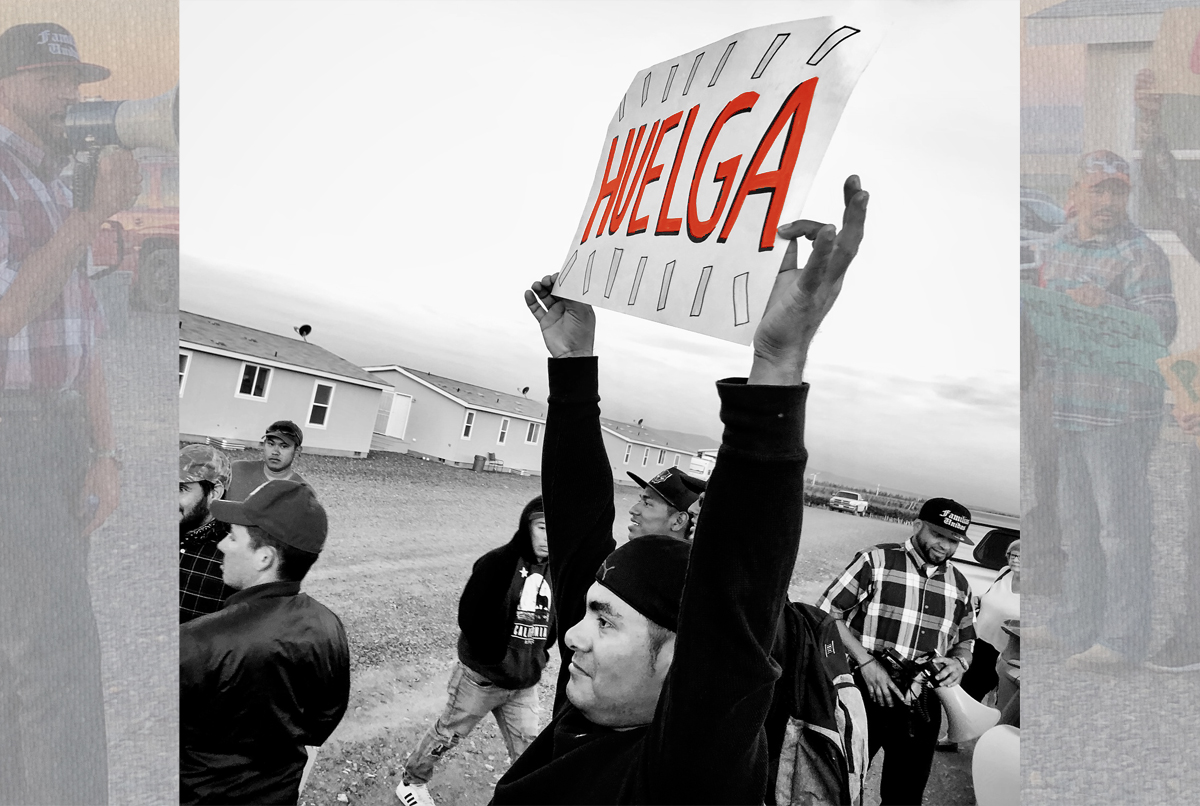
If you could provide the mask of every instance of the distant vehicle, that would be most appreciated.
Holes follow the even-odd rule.
[[[974,547],[960,542],[951,561],[967,578],[974,598],[982,596],[995,580],[1000,570],[1007,564],[1005,555],[1008,547],[1013,541],[1020,538],[1019,521],[1014,521],[1012,525],[1000,525],[981,520],[975,520],[968,529],[968,536],[975,542]]]
[[[1022,282],[1037,283],[1037,251],[1040,245],[1047,241],[1050,235],[1063,226],[1067,219],[1066,212],[1056,204],[1048,194],[1028,188],[1021,188],[1020,208],[1021,212],[1020,227],[1020,256],[1021,278]]]
[[[828,506],[831,510],[846,511],[859,516],[865,516],[869,507],[869,503],[861,494],[852,491],[840,490],[830,497]]]
[[[104,268],[92,273],[93,279],[115,271],[131,272],[130,302],[152,312],[170,312],[177,309],[179,264],[179,156],[154,149],[136,149],[135,154],[143,177],[142,192],[129,209],[115,215],[107,221],[93,244],[93,263]]]

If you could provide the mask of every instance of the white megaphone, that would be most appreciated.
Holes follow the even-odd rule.
[[[948,687],[936,687],[936,691],[948,718],[947,740],[954,743],[968,742],[981,736],[998,723],[1001,713],[998,709],[986,706],[977,701],[956,685]]]
[[[985,732],[975,746],[972,761],[972,777],[977,806],[1020,806],[1021,800],[1020,755],[1020,730],[1010,725],[999,725]]]
[[[174,153],[178,152],[179,138],[179,87],[150,99],[117,101],[87,101],[69,106],[66,115],[66,131],[71,148],[76,151],[113,145],[129,149],[151,147]]]

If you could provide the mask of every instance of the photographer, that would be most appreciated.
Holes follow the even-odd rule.
[[[892,649],[909,662],[929,653],[939,657],[933,662],[941,667],[933,679],[937,686],[956,686],[970,665],[975,635],[974,616],[969,585],[964,575],[948,562],[959,542],[973,543],[965,536],[972,517],[968,509],[950,499],[934,498],[925,502],[914,522],[912,536],[902,544],[884,544],[858,554],[841,576],[830,585],[817,604],[838,619],[838,629],[857,669],[855,677],[866,701],[870,758],[882,747],[885,751],[880,791],[881,804],[920,804],[929,775],[941,722],[941,707],[931,685],[914,692],[902,690],[881,659]]]
[[[106,747],[98,636],[87,584],[87,537],[114,511],[119,499],[118,465],[102,367],[96,345],[101,318],[84,269],[87,248],[107,218],[132,204],[140,190],[140,173],[129,151],[105,154],[99,164],[92,209],[72,210],[71,193],[60,177],[69,157],[65,127],[66,108],[78,100],[79,84],[107,79],[109,69],[81,62],[70,32],[54,23],[17,24],[0,35],[0,294],[0,582],[0,644],[11,648],[0,671],[7,682],[0,731],[5,760],[0,799],[17,803],[93,804],[107,801]]]

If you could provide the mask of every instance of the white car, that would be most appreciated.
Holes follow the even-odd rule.
[[[861,494],[852,491],[840,490],[829,499],[829,509],[850,512],[859,516],[865,516],[870,503]]]
[[[973,597],[980,597],[995,580],[999,572],[1006,564],[1005,553],[1012,541],[1020,537],[1020,520],[994,515],[983,515],[980,520],[973,521],[967,535],[975,542],[974,547],[961,542],[950,561],[967,577]]]

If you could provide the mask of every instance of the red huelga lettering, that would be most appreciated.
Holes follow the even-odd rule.
[[[615,211],[610,219],[609,234],[614,234],[620,226],[630,206],[630,202],[633,196],[633,188],[637,186],[639,179],[648,159],[650,150],[661,121],[655,121],[636,171],[633,175],[632,185],[625,181],[622,182],[621,190],[617,197]],[[642,134],[645,128],[644,123],[639,132],[638,139],[634,146],[634,155],[641,142]],[[624,192],[628,185],[629,193]],[[626,180],[630,177],[627,171]],[[630,168],[633,164],[631,159]]]
[[[634,204],[627,235],[637,234],[646,231],[648,223],[648,215],[639,218],[637,214],[645,188],[651,183],[659,179],[663,168],[663,164],[654,164],[655,160],[664,135],[669,131],[677,127],[682,118],[682,110],[666,118],[660,129],[650,152],[649,166],[643,174],[636,200]]]
[[[696,105],[689,111],[680,140],[674,162],[668,179],[656,224],[655,235],[677,235],[680,231],[683,218],[669,218],[667,215],[673,192],[692,127],[698,113],[699,105]]]
[[[759,97],[759,93],[748,91],[731,100],[717,117],[706,137],[695,168],[690,190],[687,210],[689,238],[695,243],[703,242],[715,228],[730,194],[729,181],[735,176],[741,158],[740,154],[718,164],[713,183],[720,183],[721,188],[713,213],[703,221],[699,220],[696,206],[700,180],[715,141],[726,122],[733,117],[751,110]]]
[[[601,233],[608,216],[614,205],[614,194],[619,190],[622,180],[625,178],[633,140],[634,129],[632,127],[628,132],[621,162],[616,176],[611,179],[608,178],[619,137],[614,137],[610,147],[610,151],[604,173],[604,177],[587,226],[586,226],[580,244],[584,243],[588,239],[590,230],[601,202],[608,198],[609,202],[596,232],[598,237]]]
[[[814,77],[797,86],[783,104],[757,147],[731,205],[728,216],[717,239],[719,244],[726,241],[749,194],[770,193],[771,199],[761,232],[759,252],[773,249],[776,232],[792,174],[803,138],[815,89],[818,79]],[[778,169],[759,174],[763,161],[781,132],[785,123],[790,123]]]

